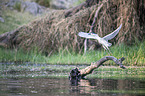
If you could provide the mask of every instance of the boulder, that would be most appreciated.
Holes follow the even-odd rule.
[[[51,0],[50,3],[50,7],[54,9],[67,9],[73,7],[75,2],[79,0]]]
[[[32,2],[20,0],[9,0],[6,4],[6,6],[10,8],[12,10],[16,10],[24,12],[28,12],[34,15],[41,14],[45,11],[46,8],[43,6],[41,6],[35,2]],[[19,6],[21,8],[19,10],[15,8],[17,7],[15,6]]]
[[[39,5],[35,2],[32,2],[26,1],[22,3],[21,2],[21,7],[23,11],[28,12],[34,15],[41,14],[45,11],[45,7]]]

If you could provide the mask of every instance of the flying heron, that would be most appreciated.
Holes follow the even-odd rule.
[[[116,30],[109,34],[103,37],[102,38],[97,35],[99,34],[91,33],[80,32],[77,34],[81,37],[83,37],[89,39],[97,39],[100,44],[102,44],[102,45],[105,50],[109,50],[110,54],[111,53],[108,47],[110,47],[112,44],[107,41],[110,40],[114,38],[118,33],[122,26],[122,23]]]

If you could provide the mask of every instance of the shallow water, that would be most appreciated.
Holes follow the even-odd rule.
[[[78,82],[70,81],[68,78],[70,70],[76,67],[83,68],[84,68],[88,65],[58,65],[38,64],[10,64],[6,64],[0,63],[0,96],[145,96],[145,80],[144,78],[140,79],[126,78],[118,79],[104,79],[97,77],[98,78],[93,77],[93,79],[89,78],[90,79],[82,79]],[[135,71],[134,69],[132,70],[126,70],[121,71],[124,72],[128,75],[127,76],[131,73],[133,73],[133,76],[137,76],[139,71]],[[102,73],[102,71],[95,71],[98,73],[92,73],[98,75],[97,74],[102,74],[103,77],[109,72],[114,72],[107,75],[115,74],[114,68],[113,71],[110,70],[104,71],[106,73]],[[143,78],[145,76],[144,73],[145,71],[143,70],[142,69],[140,74]],[[136,72],[135,74],[132,72]],[[136,69],[139,70],[141,69]]]
[[[100,96],[145,96],[145,81],[139,80],[123,80],[105,79],[97,79],[81,80],[78,83],[78,85],[75,85],[66,78],[11,78],[8,79],[0,79],[0,95],[3,96],[44,96],[97,96],[95,95]]]

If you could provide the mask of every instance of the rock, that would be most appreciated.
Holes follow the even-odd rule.
[[[8,0],[10,1],[6,3],[6,6],[10,8],[11,10],[15,10],[13,9],[24,12],[28,12],[34,15],[41,14],[45,11],[46,8],[43,6],[41,6],[35,2],[32,2],[20,0]],[[17,6],[21,7],[20,8],[20,10],[15,8]],[[19,4],[21,5],[16,5]]]
[[[46,10],[44,9],[48,9],[46,8],[45,7],[38,4],[36,2],[32,2],[24,0],[9,0],[6,4],[5,2],[5,6],[9,7],[11,10],[15,10],[25,12],[25,11],[30,13],[34,15],[41,14]],[[50,0],[50,8],[55,9],[67,9],[73,7],[75,2],[79,0]]]
[[[77,1],[79,0],[51,0],[50,3],[50,7],[56,9],[66,9],[70,8],[74,6],[73,4]]]
[[[23,2],[21,5],[22,10],[25,10],[23,11],[28,12],[34,15],[41,14],[44,12],[45,8],[46,7],[41,6],[34,2],[32,2],[26,1],[27,2]]]
[[[5,22],[3,18],[1,17],[0,16],[0,21],[4,23]]]
[[[4,6],[8,7],[12,10],[13,10],[17,2],[18,3],[22,3],[22,0],[10,0],[4,4],[6,5]]]
[[[5,6],[11,9],[11,10],[15,10],[23,12],[28,12],[34,15],[41,14],[44,12],[45,12],[46,9],[49,9],[45,7],[40,5],[35,2],[33,2],[22,0],[9,0],[6,4],[5,2]],[[50,0],[50,7],[53,9],[66,9],[70,8],[74,6],[73,4],[77,1],[79,0]]]

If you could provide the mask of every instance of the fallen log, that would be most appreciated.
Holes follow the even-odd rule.
[[[18,28],[17,29],[10,32],[6,32],[6,33],[0,35],[0,46],[7,47],[5,48],[9,47],[13,47],[11,46],[15,45],[15,43],[16,41],[15,41],[17,37],[17,36],[19,33],[21,29],[22,28],[25,26],[22,27],[22,26]],[[18,42],[19,41],[17,41],[17,42]]]
[[[87,75],[92,73],[94,69],[99,68],[102,64],[103,66],[103,63],[109,60],[111,60],[115,62],[119,67],[120,65],[120,68],[125,69],[125,68],[122,63],[125,59],[124,57],[123,57],[119,59],[118,59],[113,56],[106,56],[102,58],[98,61],[94,63],[91,63],[91,65],[81,70],[80,70],[77,68],[71,70],[69,78],[70,80],[74,80],[74,79],[78,81],[79,80],[82,78],[83,78]]]

